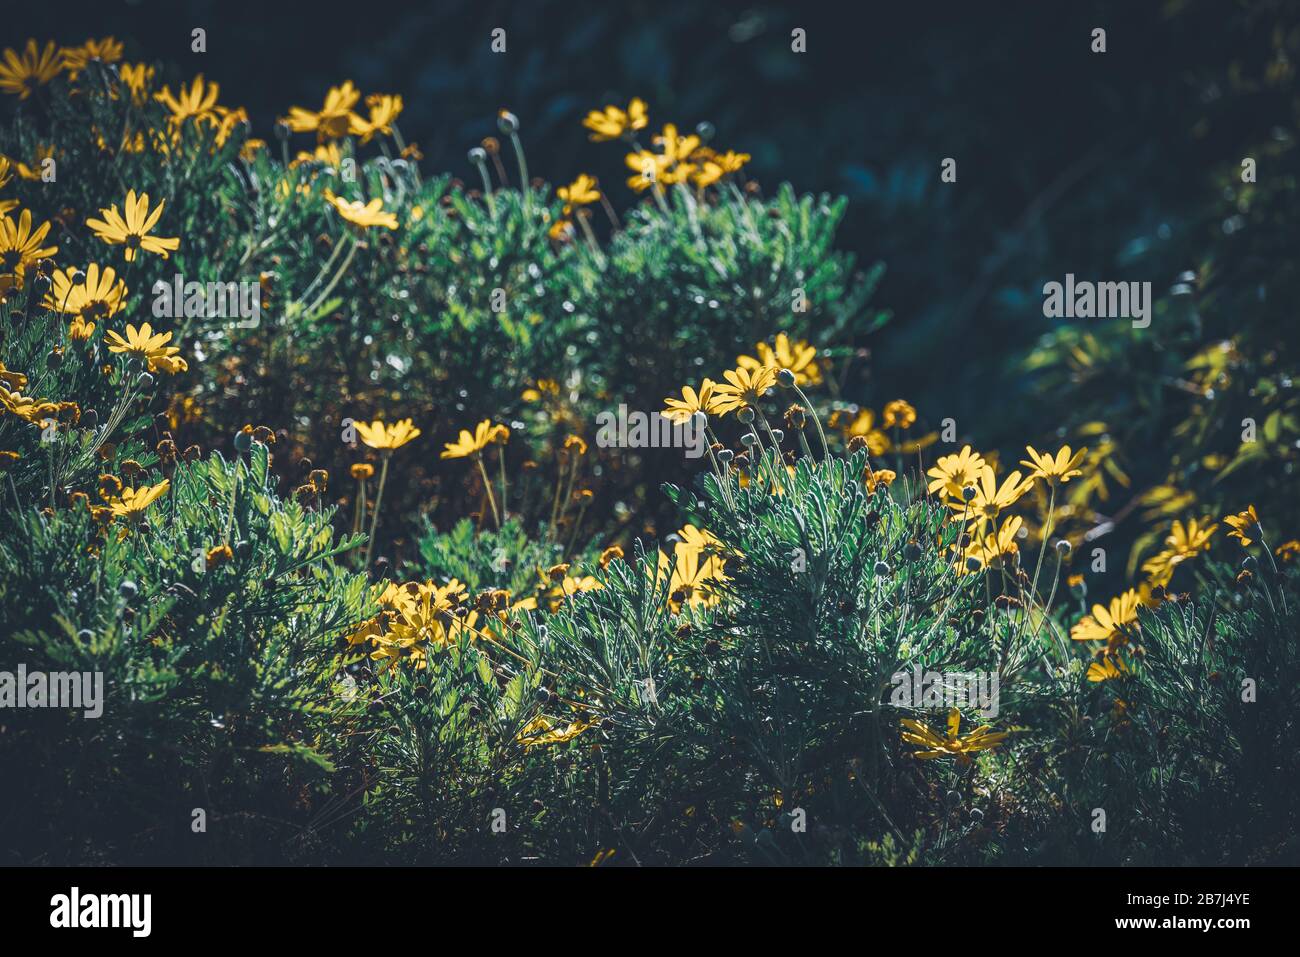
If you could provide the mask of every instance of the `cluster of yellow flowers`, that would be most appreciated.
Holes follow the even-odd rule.
[[[362,96],[351,81],[347,79],[340,86],[329,88],[320,110],[291,107],[287,116],[280,121],[290,132],[316,132],[317,145],[313,153],[299,152],[291,166],[313,159],[323,161],[337,170],[344,159],[337,142],[344,137],[356,137],[362,145],[368,143],[377,135],[393,136],[405,153],[395,123],[404,106],[402,96],[394,94],[371,94],[365,98],[369,116],[364,118],[353,110]],[[398,222],[394,214],[384,209],[382,197],[374,197],[365,202],[340,198],[327,188],[322,195],[344,221],[362,229],[378,227],[396,231]]]
[[[656,151],[642,148],[638,134],[648,126],[648,108],[642,99],[634,98],[625,109],[614,105],[590,111],[582,122],[593,142],[624,141],[634,149],[625,156],[625,164],[635,173],[626,182],[637,193],[651,188],[660,200],[663,187],[691,184],[700,191],[741,170],[751,159],[750,155],[733,151],[719,152],[706,145],[702,134],[681,135],[674,124],[669,123],[650,140]],[[573,238],[573,213],[591,237],[582,207],[598,201],[604,203],[612,221],[617,222],[594,176],[582,172],[572,183],[557,189],[557,195],[564,203],[563,214],[550,228],[551,238],[561,241]]]
[[[1091,612],[1071,629],[1071,639],[1104,644],[1088,672],[1088,680],[1099,681],[1115,677],[1129,670],[1120,651],[1133,648],[1140,631],[1139,608],[1157,606],[1180,565],[1210,550],[1212,537],[1220,526],[1207,519],[1174,520],[1162,550],[1142,564],[1147,580],[1110,600],[1108,606],[1094,605]],[[1245,550],[1257,543],[1264,545],[1264,552],[1276,570],[1276,558],[1288,563],[1300,556],[1300,541],[1288,540],[1271,551],[1265,541],[1263,527],[1253,504],[1244,510],[1224,517],[1224,522],[1233,530],[1228,533]],[[1242,571],[1239,581],[1249,580],[1250,571]]]
[[[663,550],[659,550],[655,570],[656,580],[661,583],[666,574],[669,578],[669,610],[676,614],[686,607],[712,607],[722,600],[721,587],[730,580],[725,571],[726,554],[721,542],[709,531],[688,524],[678,531],[671,561]]]
[[[466,605],[466,588],[458,581],[454,579],[443,585],[427,582],[391,583],[376,590],[376,600],[382,610],[380,614],[368,620],[347,639],[350,645],[373,645],[370,658],[393,665],[404,659],[418,670],[426,668],[428,649],[453,643],[463,635],[476,636],[479,611]]]
[[[793,386],[818,385],[822,382],[822,372],[815,347],[804,341],[793,341],[784,333],[778,333],[773,344],[757,343],[756,348],[757,356],[738,356],[736,368],[724,371],[721,383],[706,377],[698,390],[688,385],[681,389],[681,398],[669,397],[665,399],[664,417],[679,424],[689,422],[697,413],[720,416],[755,406],[757,402],[777,385],[779,373],[786,372]]]
[[[315,132],[321,144],[349,135],[358,137],[362,143],[368,143],[376,134],[393,135],[395,121],[404,108],[401,95],[387,94],[372,94],[367,96],[368,118],[362,118],[353,109],[362,96],[350,80],[330,89],[320,110],[312,110],[291,106],[288,116],[281,120],[294,132]]]

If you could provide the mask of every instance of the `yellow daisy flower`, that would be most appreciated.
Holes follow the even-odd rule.
[[[179,348],[168,345],[173,333],[155,333],[150,324],[144,323],[138,329],[131,324],[127,324],[125,337],[114,331],[109,331],[104,339],[110,353],[123,354],[147,362],[150,371],[173,373],[188,369],[186,361],[178,358]]]
[[[102,272],[98,264],[91,263],[86,269],[81,281],[76,283],[72,281],[73,269],[56,269],[51,276],[51,287],[43,302],[44,307],[50,310],[77,316],[78,320],[89,324],[92,332],[95,321],[108,319],[120,312],[125,304],[127,289],[112,267],[105,267]]]
[[[975,489],[975,495],[968,503],[960,498],[948,504],[955,513],[966,515],[981,530],[985,524],[996,521],[1002,511],[1012,505],[1030,489],[1032,482],[1023,479],[1020,471],[1014,471],[999,485],[993,469],[986,464],[979,470],[978,481],[969,486]]]
[[[988,724],[980,726],[965,736],[960,735],[960,711],[954,707],[948,714],[946,734],[941,736],[932,731],[925,723],[911,719],[902,719],[901,723],[905,729],[901,736],[904,742],[920,746],[923,750],[914,753],[915,758],[930,759],[956,756],[960,765],[970,765],[972,754],[996,747],[1007,737],[1007,732],[990,733]]]
[[[570,185],[559,187],[556,195],[566,203],[566,212],[573,206],[584,205],[598,201],[601,196],[596,178],[584,173],[579,175]]]
[[[1003,520],[1001,527],[994,533],[990,533],[980,537],[976,536],[963,552],[961,560],[957,566],[957,574],[967,574],[985,568],[990,568],[996,570],[1009,565],[1018,553],[1019,532],[1023,526],[1023,519],[1019,516],[1013,516]],[[979,567],[973,570],[970,564],[972,559]]]
[[[1111,599],[1108,608],[1097,603],[1093,606],[1091,614],[1083,618],[1071,628],[1070,637],[1078,641],[1104,641],[1111,650],[1125,643],[1139,630],[1138,611],[1142,604],[1138,589],[1129,589],[1120,595]]]
[[[383,200],[377,197],[364,204],[359,201],[352,201],[343,199],[326,190],[323,195],[344,220],[363,228],[378,226],[394,230],[398,228],[398,223],[394,213],[383,211]]]
[[[58,405],[47,400],[33,398],[21,395],[17,390],[12,391],[4,386],[0,386],[0,407],[19,418],[36,425],[46,417],[57,414],[58,410]]]
[[[550,720],[543,716],[538,716],[530,721],[516,737],[517,742],[528,748],[568,742],[592,726],[592,723],[584,719],[576,720],[563,729],[557,728]]]
[[[445,443],[445,449],[441,454],[442,459],[463,458],[479,453],[492,441],[493,427],[490,419],[484,419],[477,425],[473,434],[466,430],[461,430],[457,441]]]
[[[714,391],[716,398],[715,411],[720,415],[756,404],[758,400],[776,384],[776,369],[764,367],[753,370],[741,368],[724,372],[725,384],[716,385]]]
[[[79,74],[91,61],[98,61],[105,64],[119,62],[123,55],[123,43],[110,36],[101,40],[89,39],[80,46],[63,49],[63,59],[70,80],[75,80]]]
[[[1086,673],[1086,680],[1095,683],[1114,679],[1128,673],[1129,669],[1123,660],[1116,653],[1104,652],[1098,656],[1097,660],[1090,664]]]
[[[220,108],[216,105],[219,94],[219,83],[206,83],[202,74],[198,74],[188,86],[181,84],[178,94],[173,95],[167,85],[163,86],[162,90],[155,94],[155,99],[166,107],[171,114],[170,121],[173,127],[179,127],[188,119],[199,121],[215,122],[219,120]]]
[[[107,506],[114,517],[123,518],[132,523],[140,521],[149,506],[168,491],[170,483],[165,478],[159,485],[123,489],[121,495],[107,498]]]
[[[368,424],[361,422],[355,423],[356,430],[365,445],[377,449],[391,451],[401,447],[421,435],[421,429],[414,427],[412,418],[406,418],[388,426],[380,419]]]
[[[689,385],[683,387],[681,400],[671,396],[664,399],[665,408],[661,414],[666,418],[676,423],[683,424],[690,422],[696,413],[701,412],[706,415],[718,413],[718,403],[714,393],[717,384],[711,379],[705,378],[698,392]]]
[[[21,55],[10,49],[5,49],[0,57],[0,91],[26,99],[40,86],[49,83],[63,68],[63,55],[52,40],[42,49],[38,49],[35,39],[29,39]]]
[[[164,211],[166,201],[160,201],[151,212],[148,193],[136,194],[134,190],[129,190],[125,202],[125,217],[114,203],[109,209],[101,208],[100,212],[104,219],[89,218],[85,224],[104,242],[111,245],[121,244],[125,246],[124,257],[127,262],[134,261],[137,251],[142,250],[160,255],[165,259],[169,258],[169,252],[179,249],[180,238],[166,238],[149,235]]]
[[[584,119],[582,125],[591,131],[589,139],[596,142],[608,141],[620,138],[642,129],[647,125],[648,117],[646,104],[640,98],[633,98],[626,111],[610,104],[601,111],[591,110]]]
[[[401,95],[373,94],[366,97],[366,101],[369,112],[369,118],[352,124],[351,128],[352,132],[359,135],[361,144],[368,143],[376,133],[391,136],[393,132],[393,124],[402,111],[404,105]]]
[[[119,75],[131,94],[133,102],[140,103],[144,102],[154,78],[154,68],[148,64],[142,63],[135,64],[123,63],[119,68]]]
[[[1165,539],[1166,549],[1144,562],[1142,569],[1148,576],[1150,583],[1154,586],[1167,586],[1178,566],[1183,562],[1210,548],[1210,538],[1218,527],[1218,523],[1210,524],[1208,517],[1200,520],[1191,519],[1185,527],[1181,521],[1175,520],[1172,524],[1170,535]]]
[[[1029,479],[1042,478],[1050,485],[1068,482],[1070,478],[1082,475],[1082,471],[1076,467],[1082,462],[1087,450],[1082,448],[1072,454],[1070,446],[1065,445],[1054,456],[1050,453],[1040,453],[1031,446],[1025,446],[1029,460],[1021,460],[1021,464],[1030,469]]]
[[[930,478],[927,491],[932,494],[942,493],[950,497],[960,499],[964,488],[976,484],[979,476],[986,464],[979,452],[973,452],[970,446],[966,444],[960,452],[940,457],[927,473]]]
[[[787,369],[793,374],[797,385],[819,385],[822,381],[822,371],[816,358],[817,352],[816,348],[803,340],[793,341],[783,332],[776,335],[773,347],[762,341],[756,344],[757,358],[747,355],[738,357],[737,363],[740,368],[752,370],[767,368],[775,370]]]
[[[350,80],[337,87],[329,88],[321,111],[314,111],[292,106],[285,121],[293,132],[316,131],[320,139],[336,139],[346,135],[350,132],[363,134],[367,131],[365,121],[351,111],[360,98],[360,94]]]
[[[1243,548],[1248,547],[1261,537],[1262,528],[1253,503],[1246,510],[1224,518],[1225,523],[1234,529],[1228,533],[1228,537],[1238,539]]]
[[[31,210],[23,209],[16,223],[6,216],[0,219],[0,276],[12,276],[16,285],[22,287],[25,271],[41,259],[51,257],[59,251],[57,246],[41,246],[50,230],[50,222],[44,222],[33,231]]]

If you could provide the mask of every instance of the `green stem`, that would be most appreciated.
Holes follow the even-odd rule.
[[[391,455],[391,450],[386,450],[383,455],[380,478],[367,546],[362,571],[367,571],[371,560],[375,539],[375,535],[382,502],[382,498],[385,487],[388,468]]]
[[[474,459],[483,480],[485,489],[494,518],[498,532],[501,527],[501,519],[491,487],[491,482],[489,478],[485,467],[482,461],[481,453],[475,453]]]

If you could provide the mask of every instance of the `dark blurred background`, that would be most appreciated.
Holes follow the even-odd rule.
[[[1084,2],[876,4],[625,2],[443,0],[419,3],[248,3],[225,0],[148,0],[92,2],[9,3],[2,46],[19,46],[29,36],[72,44],[111,33],[127,43],[127,60],[156,60],[177,70],[173,82],[200,72],[221,84],[221,103],[249,109],[256,135],[272,140],[272,123],[293,104],[318,108],[328,87],[350,78],[365,92],[397,92],[406,98],[400,129],[425,152],[424,167],[471,177],[464,151],[493,129],[495,110],[506,106],[521,117],[532,172],[557,183],[585,170],[600,175],[618,205],[629,204],[619,146],[589,143],[579,123],[587,109],[641,95],[650,104],[651,124],[713,122],[719,146],[753,154],[749,173],[769,191],[785,179],[801,191],[840,193],[852,200],[840,242],[863,262],[884,261],[888,272],[876,300],[896,317],[872,342],[871,372],[853,384],[850,397],[875,406],[899,394],[914,399],[931,423],[950,413],[978,422],[982,443],[1042,432],[1016,364],[1043,332],[1041,283],[1073,271],[1082,278],[1152,280],[1158,293],[1169,285],[1198,241],[1190,220],[1204,204],[1208,169],[1268,126],[1268,115],[1216,111],[1213,78],[1265,40],[1256,21],[1294,3]],[[957,159],[958,183],[940,183],[940,162]],[[191,53],[190,30],[207,29],[207,53]],[[807,30],[807,53],[791,53],[792,28]],[[507,53],[491,53],[490,32],[507,29]],[[1089,51],[1094,27],[1107,30],[1107,53]]]

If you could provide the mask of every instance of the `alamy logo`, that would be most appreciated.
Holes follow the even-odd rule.
[[[629,412],[626,404],[620,404],[617,412],[603,411],[595,417],[599,429],[596,439],[597,445],[603,448],[619,447],[628,448],[683,448],[687,458],[700,458],[706,450],[705,419],[700,413],[684,423],[675,423],[658,412],[648,414],[638,411]]]
[[[59,708],[82,709],[85,718],[99,718],[103,711],[103,672],[60,672],[28,671],[25,664],[19,664],[15,672],[0,671],[0,708]]]
[[[69,894],[56,894],[51,899],[50,925],[54,928],[130,928],[134,937],[149,937],[151,930],[151,894],[81,894],[78,887],[73,886]]]
[[[183,275],[177,273],[169,284],[166,280],[158,280],[152,288],[155,297],[152,309],[155,318],[236,318],[241,320],[234,325],[241,328],[256,328],[260,322],[261,287],[259,282],[251,281],[227,282],[186,282]]]
[[[1118,318],[1131,319],[1133,328],[1145,328],[1150,325],[1152,303],[1151,282],[1106,282],[1076,281],[1073,273],[1067,273],[1064,284],[1052,281],[1043,286],[1043,315],[1048,318]]]
[[[979,710],[985,718],[995,718],[999,710],[999,678],[995,672],[954,672],[922,671],[918,665],[910,671],[897,672],[892,677],[893,690],[890,700],[891,705],[898,708],[943,709],[962,708]]]

